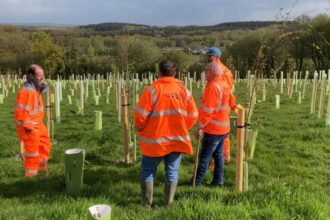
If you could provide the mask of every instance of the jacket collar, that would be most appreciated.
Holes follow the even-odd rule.
[[[181,82],[177,79],[173,77],[160,77],[157,81],[161,83],[178,83]]]
[[[218,76],[214,76],[216,77],[211,81],[207,83],[207,85],[211,85],[220,80],[221,80],[221,75],[216,75]]]

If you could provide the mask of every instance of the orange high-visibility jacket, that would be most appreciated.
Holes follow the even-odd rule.
[[[216,59],[216,63],[218,63],[223,71],[223,74],[221,76],[227,83],[232,90],[234,86],[233,74],[232,73],[228,67],[222,63],[220,59]]]
[[[162,77],[154,82],[151,86],[147,87],[143,92],[134,110],[135,121],[135,125],[139,132],[139,137],[140,147],[143,155],[151,157],[161,157],[173,152],[179,152],[187,154],[191,154],[193,153],[191,141],[188,130],[191,129],[197,120],[198,116],[198,112],[192,96],[189,90],[178,80],[173,77]]]
[[[225,81],[220,77],[222,76],[218,76],[207,84],[204,91],[202,95],[199,111],[199,128],[202,128],[204,132],[211,134],[220,135],[227,134],[230,130],[230,121],[229,117],[230,109],[234,107],[235,103],[234,96],[231,89]]]
[[[221,74],[221,79],[222,79],[226,82],[229,87],[229,88],[233,90],[234,84],[233,75],[229,68],[222,63],[220,59],[217,59],[216,61],[220,66],[223,71],[223,74]],[[230,104],[231,109],[234,110],[236,101],[236,98],[233,93],[231,93]]]
[[[15,118],[16,122],[16,126],[21,126],[32,129],[35,126],[43,123],[44,111],[42,97],[39,91],[37,91],[33,83],[29,82],[25,82],[21,88],[18,94],[16,101]]]

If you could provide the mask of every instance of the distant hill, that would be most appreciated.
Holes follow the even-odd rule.
[[[84,29],[96,32],[100,34],[134,34],[149,35],[153,36],[158,35],[165,36],[190,33],[199,34],[212,31],[218,31],[235,30],[240,29],[244,30],[248,29],[251,30],[267,26],[278,24],[282,24],[284,22],[274,21],[247,21],[245,22],[232,22],[222,23],[210,26],[196,26],[192,25],[186,26],[168,26],[164,27],[156,26],[152,26],[139,24],[121,23],[105,23],[95,24],[80,26],[77,28]]]
[[[48,23],[0,23],[0,25],[5,25],[14,26],[23,27],[40,28],[59,28],[66,27],[68,28],[75,27],[78,25],[64,24]]]

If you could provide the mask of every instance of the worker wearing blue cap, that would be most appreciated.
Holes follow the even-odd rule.
[[[229,68],[222,63],[220,59],[221,55],[222,54],[220,49],[216,47],[210,47],[207,52],[206,54],[209,62],[215,62],[220,65],[221,69],[223,69],[223,73],[222,75],[223,81],[224,79],[232,90],[234,87],[233,75]],[[223,155],[226,163],[229,163],[231,159],[230,154],[230,140],[229,136],[225,139]]]

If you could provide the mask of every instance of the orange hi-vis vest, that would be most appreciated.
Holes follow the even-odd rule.
[[[221,76],[227,83],[232,90],[234,86],[234,84],[233,75],[229,68],[225,65],[222,63],[220,59],[216,59],[216,63],[218,63],[223,71],[223,74]]]
[[[232,91],[228,85],[221,77],[222,76],[218,76],[207,84],[204,91],[202,95],[199,111],[199,128],[202,128],[205,133],[213,134],[217,135],[221,135],[229,133],[230,129],[230,121],[229,116],[230,110],[235,104],[234,95],[233,97]]]
[[[198,116],[198,112],[193,98],[189,90],[178,80],[173,77],[162,77],[154,82],[151,86],[147,87],[143,92],[134,110],[135,126],[139,131],[139,137],[140,147],[143,155],[151,157],[161,157],[173,152],[177,152],[191,155],[193,153],[191,141],[188,130],[191,129],[197,120]]]
[[[37,91],[37,90],[32,82],[25,82],[21,88],[18,94],[16,101],[15,118],[16,122],[16,126],[21,126],[32,129],[35,126],[37,126],[43,123],[44,113],[44,109],[43,104],[42,97],[39,91]]]

